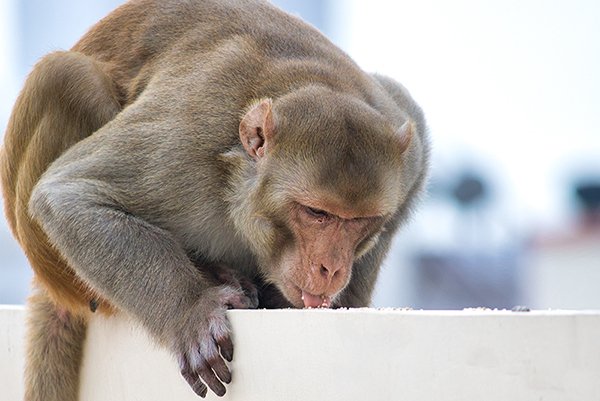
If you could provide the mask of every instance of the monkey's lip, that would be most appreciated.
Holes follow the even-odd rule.
[[[301,298],[306,308],[329,308],[331,305],[331,297],[323,295],[315,295],[308,292],[304,290],[301,290]]]
[[[303,289],[290,280],[281,287],[285,297],[297,308],[330,308],[331,306],[333,296],[327,295],[316,295],[309,291]]]

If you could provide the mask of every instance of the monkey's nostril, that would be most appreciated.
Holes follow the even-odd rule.
[[[321,274],[325,277],[328,277],[329,275],[329,270],[323,265],[322,264],[320,270]]]

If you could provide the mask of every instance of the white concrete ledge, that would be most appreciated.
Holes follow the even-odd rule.
[[[314,310],[238,311],[229,312],[235,335],[235,356],[232,366],[234,378],[223,400],[264,401],[408,400],[413,401],[496,401],[593,401],[600,400],[600,312],[537,311],[533,312],[481,311],[408,311],[359,309],[347,311]],[[97,319],[90,326],[83,370],[81,399],[86,401],[141,400],[147,401],[198,400],[180,376],[175,362],[169,354],[153,345],[142,331],[123,318]],[[0,387],[9,390],[7,400],[19,400],[22,363],[22,343],[23,309],[0,309]],[[220,399],[212,394],[207,399]]]
[[[23,380],[22,375],[24,364],[24,347],[25,325],[25,308],[16,306],[8,306],[0,305],[0,400],[5,401],[19,401],[23,399]]]

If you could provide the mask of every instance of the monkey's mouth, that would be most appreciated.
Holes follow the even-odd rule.
[[[318,295],[314,294],[309,291],[303,289],[291,281],[287,281],[280,289],[288,300],[290,302],[297,308],[330,308],[332,304],[332,300],[333,296],[324,294]]]
[[[329,308],[331,305],[331,297],[323,295],[315,295],[303,290],[301,292],[301,298],[306,308]]]

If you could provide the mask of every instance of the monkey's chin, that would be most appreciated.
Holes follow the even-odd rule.
[[[286,280],[283,284],[279,286],[280,290],[283,294],[286,299],[296,308],[300,309],[305,308],[305,305],[302,296],[303,291],[296,285],[292,282]]]
[[[298,308],[299,309],[304,308],[304,303],[302,299],[302,290],[294,284],[288,282],[283,285],[278,286],[280,290],[286,299],[292,304],[294,308]]]

